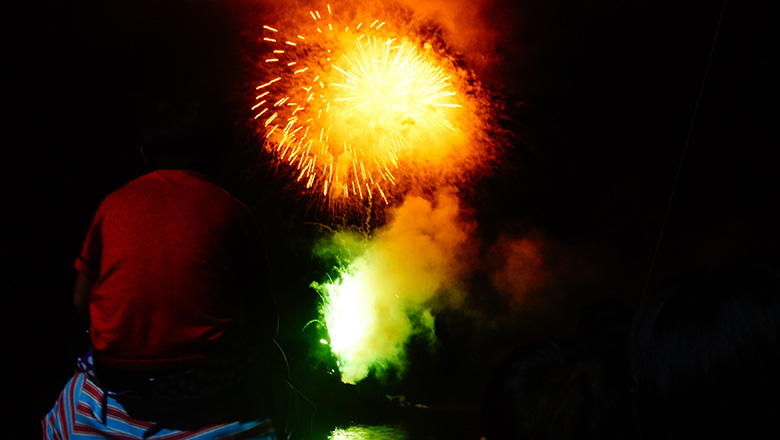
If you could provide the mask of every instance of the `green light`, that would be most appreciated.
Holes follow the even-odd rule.
[[[400,427],[389,425],[352,425],[352,426],[334,429],[328,436],[328,440],[370,440],[375,439],[380,440],[406,440],[408,437],[407,431]]]
[[[334,264],[326,282],[313,282],[309,285],[319,294],[321,301],[315,321],[325,327],[328,336],[318,335],[326,340],[339,369],[342,382],[354,384],[374,373],[379,380],[390,375],[403,376],[407,367],[406,346],[413,336],[419,341],[428,341],[430,349],[434,349],[436,339],[433,303],[457,305],[464,294],[462,277],[466,272],[462,246],[468,241],[470,226],[458,221],[458,200],[446,192],[438,196],[436,205],[421,197],[410,197],[395,211],[393,221],[370,237],[345,231],[337,232],[317,245],[314,254]]]

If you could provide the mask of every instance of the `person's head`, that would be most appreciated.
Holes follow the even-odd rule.
[[[624,440],[631,437],[627,394],[616,380],[607,373],[603,362],[584,346],[572,341],[562,341],[557,343],[551,342],[521,346],[504,359],[496,368],[490,378],[482,406],[482,417],[483,431],[486,440],[556,439],[585,440],[607,439]]]
[[[225,150],[232,144],[233,124],[231,113],[223,101],[203,90],[181,90],[171,89],[158,93],[141,104],[140,128],[141,134],[140,151],[147,166],[151,169],[180,169],[196,171],[208,174],[214,174],[218,168]]]
[[[637,392],[637,409],[641,429],[647,438],[780,438],[777,421],[780,414],[780,277],[776,271],[765,266],[744,262],[733,262],[696,272],[679,279],[657,292],[638,313],[633,331],[631,349],[631,364]]]

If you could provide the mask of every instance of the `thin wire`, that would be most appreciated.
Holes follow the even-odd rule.
[[[666,227],[679,180],[688,147],[693,130],[701,99],[706,83],[718,37],[725,12],[727,0],[724,0],[713,39],[705,69],[689,127],[678,166],[660,230],[651,262],[641,297],[641,303],[644,304],[645,299],[652,275],[654,270],[660,247]]]

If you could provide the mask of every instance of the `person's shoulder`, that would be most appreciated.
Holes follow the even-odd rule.
[[[104,199],[104,203],[109,202],[126,197],[129,195],[134,194],[146,187],[153,186],[161,179],[157,171],[153,171],[148,173],[138,176],[128,181],[121,186],[109,193]]]
[[[147,173],[131,181],[115,192],[120,194],[129,192],[148,191],[184,192],[191,191],[197,192],[220,191],[221,187],[212,179],[200,172],[183,169],[158,169]]]
[[[179,177],[182,181],[186,181],[204,188],[208,188],[217,193],[224,195],[226,198],[238,200],[216,179],[206,174],[196,171],[184,170],[180,170],[178,174]]]
[[[244,202],[236,197],[217,180],[207,175],[197,171],[183,170],[179,170],[175,175],[182,182],[190,186],[192,190],[198,192],[203,198],[208,199],[215,204],[220,203],[225,207],[230,206],[233,210],[241,212],[242,215],[249,214],[249,209]]]

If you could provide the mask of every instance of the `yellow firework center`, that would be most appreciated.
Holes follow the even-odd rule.
[[[328,197],[380,198],[387,204],[387,190],[397,182],[395,174],[404,158],[425,156],[425,146],[443,134],[454,130],[450,115],[459,107],[450,77],[435,56],[419,48],[412,38],[393,36],[384,20],[375,20],[344,25],[334,20],[331,8],[327,4],[327,12],[308,11],[309,32],[285,36],[284,30],[265,25],[262,40],[268,49],[261,67],[269,74],[258,86],[253,110],[259,131],[266,140],[266,145],[279,159],[295,167],[298,181]]]

